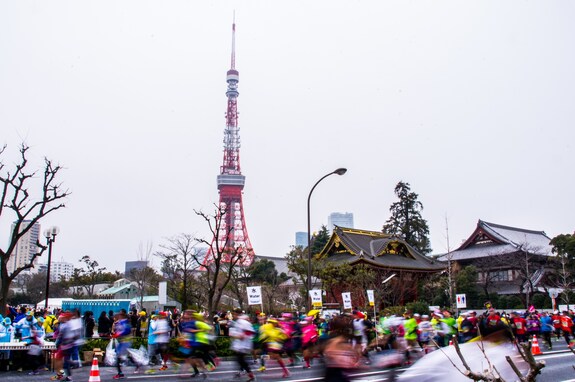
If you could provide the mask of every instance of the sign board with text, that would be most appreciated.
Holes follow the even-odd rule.
[[[316,289],[312,290],[309,291],[309,292],[313,308],[314,307],[321,307],[322,305],[322,290]]]
[[[261,286],[252,286],[247,288],[248,304],[251,305],[261,305],[262,303]]]
[[[467,305],[466,294],[456,294],[456,307],[459,308],[467,308]]]

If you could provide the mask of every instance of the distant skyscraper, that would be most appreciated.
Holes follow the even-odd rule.
[[[303,248],[307,247],[307,232],[296,232],[295,235],[295,247],[300,246]]]
[[[350,228],[354,228],[353,213],[344,213],[334,212],[329,215],[328,220],[328,229],[333,232],[334,225],[341,227]]]
[[[31,229],[19,240],[15,249],[7,264],[7,270],[9,274],[13,273],[15,269],[27,265],[33,257],[38,251],[37,243],[40,235],[40,223],[35,223]],[[30,221],[22,221],[20,228],[20,232],[30,225]],[[13,223],[11,230],[13,233],[16,223]],[[34,262],[35,265],[37,263],[37,259]]]
[[[138,270],[143,269],[149,265],[148,261],[143,260],[139,260],[137,261],[126,261],[125,264],[125,277],[129,278],[132,270]]]
[[[51,282],[56,282],[62,279],[67,280],[72,276],[74,269],[74,264],[62,261],[60,262],[56,262],[52,261],[50,269],[50,276]],[[47,264],[41,264],[39,267],[39,272],[46,272]]]

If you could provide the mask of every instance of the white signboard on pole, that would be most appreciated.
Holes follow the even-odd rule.
[[[458,309],[461,308],[467,308],[466,299],[466,295],[464,294],[456,294],[456,306]]]
[[[262,301],[261,286],[252,286],[247,288],[248,304],[251,305],[261,305]]]
[[[351,293],[349,292],[344,292],[343,294],[342,292],[343,308],[346,309],[351,309],[352,307],[351,297]]]
[[[375,301],[374,300],[374,290],[367,290],[367,294],[369,303],[370,306],[374,306]]]
[[[167,304],[167,282],[163,281],[164,282],[159,282],[159,298],[158,303],[161,305],[163,305]]]
[[[318,289],[313,289],[315,290],[310,290],[309,292],[313,308],[314,307],[321,307],[322,305],[322,290]]]

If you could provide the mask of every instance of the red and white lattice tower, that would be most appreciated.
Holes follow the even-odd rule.
[[[242,198],[242,194],[245,182],[245,176],[241,174],[240,163],[240,137],[239,133],[237,105],[239,73],[235,68],[235,20],[232,26],[232,41],[231,68],[227,72],[227,88],[226,95],[228,99],[226,118],[226,127],[224,131],[224,149],[223,164],[220,169],[220,173],[217,178],[217,184],[219,192],[219,201],[220,211],[225,211],[224,215],[219,217],[219,229],[214,238],[204,262],[204,266],[213,262],[216,249],[223,255],[223,261],[230,261],[237,255],[241,255],[240,265],[247,266],[253,262],[255,255],[251,244],[246,226]]]

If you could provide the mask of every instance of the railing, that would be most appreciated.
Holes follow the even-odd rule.
[[[19,351],[28,350],[28,349],[30,345],[25,342],[7,342],[5,343],[0,343],[0,351],[8,351],[6,350],[15,351]],[[42,345],[40,345],[41,350],[56,350],[56,346],[55,343],[51,342],[46,342]]]

